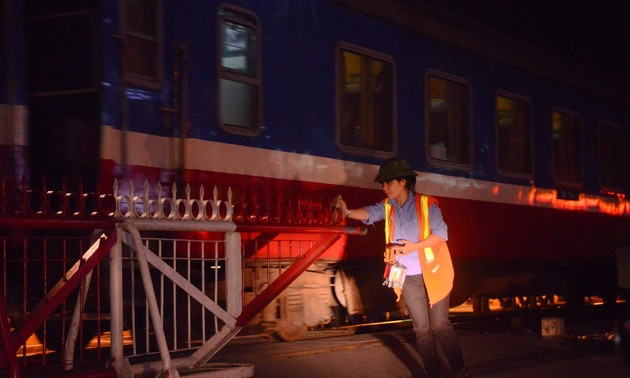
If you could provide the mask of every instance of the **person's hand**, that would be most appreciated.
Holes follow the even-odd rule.
[[[341,195],[337,195],[333,201],[332,206],[333,207],[340,210],[342,215],[345,218],[347,216],[348,210],[347,204],[346,204]]]
[[[412,243],[407,240],[398,240],[394,243],[388,244],[387,247],[389,249],[396,255],[405,255],[410,253],[413,249]]]

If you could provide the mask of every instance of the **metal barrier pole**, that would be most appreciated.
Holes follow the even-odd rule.
[[[7,362],[8,377],[13,378],[19,377],[19,371],[17,362],[16,353],[11,335],[11,331],[8,324],[4,302],[4,298],[0,297],[0,340],[2,341],[4,356]],[[2,362],[1,357],[0,362]]]
[[[123,287],[122,283],[123,279],[122,238],[118,238],[117,242],[112,248],[110,252],[110,317],[111,339],[110,349],[112,364],[118,376],[123,376],[123,295],[122,291]],[[120,235],[121,231],[119,225],[117,225],[117,231]]]
[[[75,305],[65,345],[65,353],[63,363],[65,372],[73,369],[74,357],[74,351],[81,324],[81,314],[83,311],[83,307],[87,298],[93,272],[92,270],[85,276],[83,290],[79,290],[77,297],[77,301]]]
[[[163,366],[163,371],[171,370],[171,360],[165,335],[158,305],[150,274],[149,269],[149,265],[144,250],[139,232],[137,229],[127,222],[123,222],[121,225],[125,230],[133,239],[135,252],[138,262],[147,300],[149,307],[149,312],[155,333],[155,335]]]
[[[227,260],[226,267],[226,310],[231,316],[236,317],[242,312],[242,300],[243,282],[242,278],[243,274],[242,265],[241,240],[241,236],[239,232],[227,232],[224,237],[226,249],[226,256]]]

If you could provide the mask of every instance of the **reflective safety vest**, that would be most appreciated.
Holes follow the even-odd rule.
[[[419,257],[423,278],[428,295],[430,304],[433,305],[446,297],[452,291],[454,276],[454,271],[449,250],[445,240],[434,246],[424,248],[423,253],[419,253]],[[437,200],[431,196],[415,193],[416,212],[418,218],[419,232],[419,241],[426,239],[431,235],[429,213],[429,209],[432,204],[437,204]],[[393,242],[394,232],[394,225],[395,209],[385,198],[385,230],[386,244]]]

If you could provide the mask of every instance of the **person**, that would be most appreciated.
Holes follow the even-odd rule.
[[[449,362],[443,376],[463,375],[464,365],[463,355],[454,329],[449,319],[449,298],[454,276],[451,259],[446,242],[448,238],[447,227],[435,197],[414,193],[417,173],[411,169],[406,161],[396,158],[392,158],[385,161],[380,167],[374,181],[382,185],[382,190],[386,197],[382,202],[362,207],[350,209],[341,196],[337,196],[334,204],[345,218],[361,221],[368,225],[384,220],[386,225],[386,263],[388,255],[394,256],[395,260],[406,267],[406,274],[402,289],[402,298],[411,317],[417,346],[425,371],[429,377],[440,377],[444,371],[438,353],[438,344]]]

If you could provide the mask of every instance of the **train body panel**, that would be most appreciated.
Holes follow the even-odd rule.
[[[418,173],[417,191],[437,196],[449,228],[449,244],[457,270],[455,304],[475,295],[496,296],[541,292],[576,296],[615,291],[615,249],[630,246],[630,210],[627,168],[630,120],[629,99],[618,86],[603,81],[595,73],[577,71],[573,65],[440,14],[415,2],[349,1],[148,1],[140,12],[117,1],[91,1],[79,4],[38,7],[39,1],[11,1],[2,14],[5,19],[16,19],[2,51],[12,63],[0,64],[2,128],[11,132],[0,135],[3,154],[19,157],[13,162],[3,158],[2,173],[20,176],[26,169],[35,185],[45,174],[53,187],[70,175],[73,186],[80,177],[86,187],[108,190],[116,177],[121,191],[127,190],[132,180],[138,189],[144,181],[200,185],[210,194],[216,185],[223,197],[230,186],[236,199],[246,192],[266,202],[312,197],[330,199],[340,193],[352,207],[378,202],[383,194],[373,180],[379,163],[388,156],[403,156]],[[336,282],[352,282],[352,314],[377,307],[382,264],[383,230],[371,226],[366,237],[349,237],[323,258],[325,269],[338,269]],[[529,122],[526,169],[519,173],[502,166],[497,156],[508,152],[498,134],[508,108],[500,108],[500,102],[522,106]],[[432,139],[448,134],[427,131],[457,90],[461,91],[462,124],[469,124],[468,136],[448,135],[470,153],[456,161],[453,150]],[[577,159],[569,161],[565,173],[553,163],[563,153],[576,154],[569,148],[556,152],[566,127],[578,130]],[[601,125],[621,139],[623,150],[614,152],[613,170],[602,183],[606,167]],[[38,39],[44,35],[62,47],[67,60],[45,61],[51,54]],[[392,109],[371,108],[355,114],[348,110],[361,92],[359,105],[391,101]],[[359,126],[366,119],[391,121],[391,133],[377,131],[387,127],[375,121],[370,127],[371,140]],[[344,117],[357,116],[357,130],[343,130]],[[369,89],[356,90],[366,77],[372,78]],[[559,177],[576,166],[577,176]],[[82,34],[83,38],[63,43],[72,34]],[[394,296],[389,296],[384,307],[392,307]],[[500,276],[502,285],[488,284]],[[44,81],[48,72],[55,80]],[[618,148],[613,137],[610,149]]]

